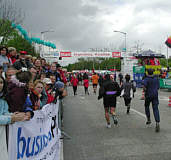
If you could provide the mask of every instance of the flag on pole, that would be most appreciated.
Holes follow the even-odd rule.
[[[171,48],[171,36],[169,37],[168,38],[165,42],[166,45],[170,48]]]

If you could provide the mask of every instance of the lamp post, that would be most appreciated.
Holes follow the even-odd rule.
[[[127,51],[126,46],[126,32],[118,31],[114,30],[113,32],[117,32],[123,34],[124,34],[125,38],[125,52],[126,54],[126,49]]]
[[[44,40],[44,33],[53,32],[55,31],[52,30],[47,30],[39,32],[41,33],[41,39]],[[42,44],[42,57],[44,57],[44,46]]]

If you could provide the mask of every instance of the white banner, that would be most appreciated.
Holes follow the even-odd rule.
[[[19,122],[12,125],[10,125],[9,130],[9,160],[58,160],[59,158],[59,152],[60,142],[59,140],[60,136],[60,132],[58,129],[58,109],[59,103],[55,104],[48,104],[44,106],[42,110],[36,111],[34,113],[34,117],[29,121],[23,122]]]
[[[0,125],[0,160],[8,160],[7,146],[6,139],[6,132],[5,125]]]
[[[75,57],[112,57],[112,52],[72,52],[72,56]]]

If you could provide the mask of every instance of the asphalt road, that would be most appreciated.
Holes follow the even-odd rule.
[[[112,128],[106,128],[106,122],[104,116],[104,110],[102,100],[97,101],[97,95],[93,95],[92,86],[89,87],[90,95],[84,95],[84,91],[83,86],[78,86],[78,92],[76,96],[73,95],[72,88],[68,86],[68,96],[64,100],[64,131],[72,137],[70,140],[64,139],[64,160],[171,160],[171,108],[168,107],[168,100],[169,94],[171,97],[171,92],[163,91],[159,91],[159,99],[160,103],[159,107],[161,119],[160,127],[161,129],[159,133],[155,133],[155,122],[153,116],[152,107],[151,110],[151,114],[152,124],[148,126],[145,124],[146,120],[144,112],[144,101],[140,99],[142,91],[141,89],[138,89],[132,102],[131,111],[129,115],[126,114],[126,110],[123,99],[119,97],[117,104],[117,112],[119,124],[115,127],[111,118]]]

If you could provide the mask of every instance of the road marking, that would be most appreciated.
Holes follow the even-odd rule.
[[[131,110],[136,113],[145,118],[146,118],[146,115],[136,110],[131,108],[130,110]]]

